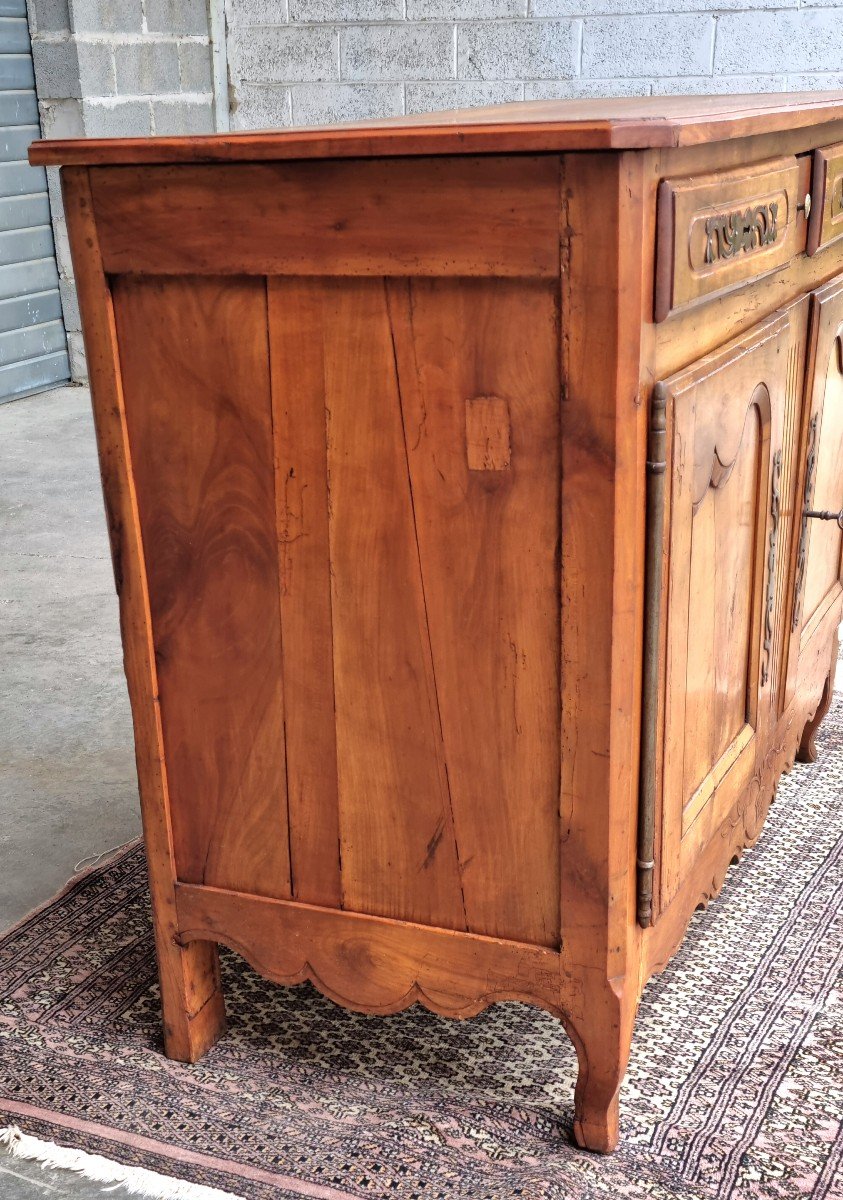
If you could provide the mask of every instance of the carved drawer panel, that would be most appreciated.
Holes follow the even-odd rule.
[[[803,207],[809,181],[809,163],[789,155],[735,171],[662,180],[658,195],[658,236],[654,319],[661,322],[674,311],[748,283],[779,268],[806,248],[807,228]]]
[[[843,236],[843,142],[832,146],[818,149],[814,153],[812,195],[813,204],[808,239],[808,254],[812,255],[819,250]]]

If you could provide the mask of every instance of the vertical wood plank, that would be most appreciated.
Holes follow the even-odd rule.
[[[323,317],[328,445],[330,541],[343,898],[347,909],[462,930],[466,924],[411,499],[395,359],[383,280],[379,279],[325,281]]]
[[[170,791],[164,749],[144,550],[142,542],[111,294],[102,268],[87,169],[73,168],[62,170],[63,198],[79,294],[106,515],[119,605],[126,677],[133,718],[138,777],[163,1012],[165,1049],[170,1058],[194,1062],[225,1032],[225,1017],[216,944],[199,940],[183,946],[178,937]]]
[[[116,319],[143,540],[147,555],[151,614],[169,778],[176,863],[179,879],[281,898],[290,896],[281,667],[280,618],[265,285],[257,279],[148,279],[121,277],[114,285]]]
[[[332,907],[342,905],[340,859],[328,509],[325,374],[322,317],[323,281],[310,279],[270,278],[267,282],[276,469],[276,496],[280,589],[292,894],[296,900]]]
[[[423,580],[469,930],[544,945],[557,945],[559,938],[559,468],[559,333],[557,285],[524,281],[414,280],[389,282],[390,308]]]

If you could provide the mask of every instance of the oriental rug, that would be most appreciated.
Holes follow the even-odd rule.
[[[843,701],[838,695],[820,737],[820,761],[783,779],[761,840],[730,873],[721,897],[693,921],[681,950],[643,996],[622,1103],[622,1139],[618,1152],[605,1159],[579,1151],[569,1143],[576,1061],[572,1046],[553,1017],[520,1004],[503,1003],[462,1024],[416,1008],[391,1017],[368,1017],[341,1010],[307,986],[288,990],[262,980],[231,952],[222,951],[230,1032],[196,1067],[177,1064],[163,1058],[143,853],[137,845],[82,878],[0,940],[0,1123],[47,1142],[250,1200],[308,1197],[335,1200],[578,1200],[654,1197],[658,1200],[842,1200],[843,1190]]]

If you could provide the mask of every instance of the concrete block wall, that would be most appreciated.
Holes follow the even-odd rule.
[[[654,94],[752,92],[843,88],[843,0],[490,0],[225,0],[232,127],[239,129],[330,122],[525,99]]]
[[[206,0],[27,0],[42,132],[47,138],[128,136],[212,132],[214,127],[210,42]],[[48,172],[58,266],[73,378],[81,382],[86,376],[79,315],[57,173],[54,168]]]

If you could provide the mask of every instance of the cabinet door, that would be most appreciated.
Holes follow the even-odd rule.
[[[798,486],[796,559],[788,661],[786,702],[796,687],[799,656],[843,588],[843,569],[841,565],[843,533],[835,521],[806,518],[805,510],[839,512],[843,506],[843,277],[839,277],[811,297],[811,320],[806,393],[807,398]]]
[[[801,385],[806,321],[806,302],[799,303],[664,383],[668,440],[665,528],[668,554],[662,598],[665,667],[661,898],[666,903],[755,772],[757,750],[776,688],[783,622],[780,613],[786,591],[788,529],[794,457],[791,444]]]

